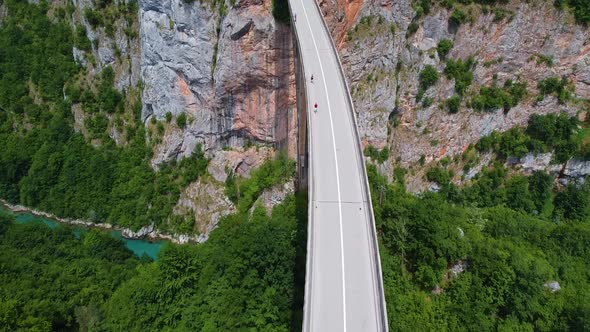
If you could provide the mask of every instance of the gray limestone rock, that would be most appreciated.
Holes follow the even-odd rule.
[[[358,116],[361,138],[364,143],[381,147],[389,144],[391,151],[389,163],[406,168],[423,168],[417,164],[423,154],[427,162],[425,168],[431,167],[430,162],[462,154],[469,146],[493,131],[505,131],[516,126],[525,126],[530,115],[564,112],[574,116],[579,108],[573,103],[560,104],[554,96],[547,96],[541,101],[536,101],[538,81],[549,76],[566,76],[576,88],[575,98],[590,99],[590,56],[585,45],[590,38],[590,30],[574,23],[571,15],[558,10],[550,3],[532,3],[510,0],[506,8],[514,12],[514,16],[500,21],[494,19],[494,13],[476,12],[473,23],[465,24],[456,29],[449,29],[448,20],[452,12],[443,7],[433,6],[430,14],[418,19],[419,27],[415,33],[406,34],[409,23],[415,18],[411,0],[369,0],[363,6],[347,38],[341,44],[340,55],[351,86],[352,95]],[[454,80],[444,76],[445,63],[435,48],[442,39],[450,39],[455,44],[446,58],[464,59],[472,55],[476,62],[473,82],[463,99],[459,113],[449,114],[444,102],[454,94]],[[527,83],[528,97],[508,111],[476,112],[468,107],[470,101],[479,91],[482,86],[491,86],[495,76],[500,87],[508,79]],[[433,64],[441,74],[438,83],[426,91],[425,96],[433,99],[432,106],[424,107],[416,98],[419,86],[419,72],[427,64]],[[419,171],[405,177],[411,191],[427,191],[429,184],[418,178],[424,175]],[[527,173],[539,169],[553,168],[548,164],[547,155],[538,160],[526,159],[522,166]],[[364,17],[372,17],[371,34],[354,33],[366,28]],[[552,56],[554,64],[550,67],[538,61],[538,55]],[[337,24],[335,18],[328,18],[333,31]],[[396,27],[394,35],[389,28],[392,24]],[[338,11],[332,10],[328,15],[337,15]],[[477,172],[471,171],[468,178]]]
[[[87,66],[87,62],[86,58],[85,53],[84,51],[78,49],[74,46],[72,50],[75,62],[81,66],[85,67]]]
[[[566,176],[572,178],[582,178],[590,174],[590,161],[569,160],[566,164],[563,173]]]
[[[546,283],[545,282],[544,287],[545,287],[550,290],[550,292],[554,293],[561,290],[560,284],[556,281],[550,281]]]
[[[124,229],[121,231],[121,235],[126,238],[131,239],[140,239],[144,238],[149,235],[154,231],[154,226],[152,223],[151,225],[142,227],[137,231],[135,232],[130,229]]]

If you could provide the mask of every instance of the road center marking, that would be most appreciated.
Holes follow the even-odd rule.
[[[302,4],[303,10],[310,33],[315,49],[320,67],[327,103],[328,110],[330,121],[331,131],[333,142],[333,148],[336,167],[337,186],[339,215],[340,239],[341,258],[342,276],[342,289],[343,313],[344,327],[343,332],[346,332],[346,294],[345,279],[344,256],[343,230],[342,209],[342,203],[340,185],[339,171],[337,151],[335,140],[334,127],[327,85],[319,52],[313,32],[305,6],[302,0]],[[315,1],[317,0],[310,0]]]

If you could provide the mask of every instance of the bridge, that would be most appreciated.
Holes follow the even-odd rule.
[[[369,188],[353,105],[337,52],[316,0],[289,0],[291,19],[297,43],[297,68],[300,114],[307,118],[303,126],[306,155],[300,155],[300,159],[308,157],[307,179],[309,194],[309,220],[303,331],[350,331],[387,331],[387,321],[379,254]]]

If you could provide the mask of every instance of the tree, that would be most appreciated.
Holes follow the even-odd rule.
[[[580,221],[586,220],[590,214],[590,205],[587,203],[590,202],[590,194],[589,185],[578,186],[571,182],[565,189],[557,194],[554,199],[555,210],[554,213],[557,216],[562,216],[566,219]]]

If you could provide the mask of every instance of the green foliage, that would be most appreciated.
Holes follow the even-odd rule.
[[[551,194],[551,190],[553,186],[553,177],[543,172],[539,171],[535,171],[528,179],[529,185],[529,191],[532,199],[535,205],[535,208],[538,213],[541,213],[548,204],[549,201],[552,196]]]
[[[109,298],[122,283],[135,275],[135,268],[140,261],[124,246],[121,240],[116,240],[105,232],[91,231],[83,234],[79,240],[70,229],[63,227],[52,229],[41,223],[23,224],[14,224],[11,217],[0,214],[0,299],[0,328],[7,331],[26,330],[46,331],[51,330],[78,330],[89,324],[98,324],[104,315],[103,309]]]
[[[568,101],[572,98],[572,94],[575,88],[565,76],[560,79],[556,77],[549,77],[543,80],[539,81],[537,86],[540,94],[539,98],[542,100],[547,95],[553,95],[557,97],[560,104],[563,104]]]
[[[186,113],[181,113],[181,114],[177,116],[176,121],[177,126],[180,128],[185,128],[186,126],[187,120]]]
[[[476,63],[473,57],[469,57],[464,61],[460,59],[458,60],[448,59],[446,62],[446,66],[444,72],[447,77],[455,80],[455,91],[460,95],[458,96],[463,96],[468,88],[471,84],[473,80],[473,70],[476,64]]]
[[[453,114],[458,113],[460,109],[461,99],[458,95],[453,95],[455,96],[450,97],[446,102],[447,107],[449,112]]]
[[[459,189],[449,186],[438,193],[425,193],[418,197],[405,193],[403,187],[396,184],[388,185],[386,179],[379,175],[375,167],[368,167],[377,227],[381,245],[380,250],[389,323],[391,331],[520,330],[579,330],[590,316],[590,297],[586,295],[590,285],[587,273],[590,263],[586,258],[589,253],[586,243],[590,240],[590,225],[585,220],[558,224],[537,214],[535,207],[552,194],[544,174],[536,180],[518,176],[507,179],[505,170],[498,165],[482,173],[469,188]],[[449,267],[463,261],[467,269],[454,278],[450,272]],[[556,279],[563,288],[552,294],[543,284]],[[434,287],[440,287],[441,292],[432,292]]]
[[[439,78],[439,74],[435,67],[431,65],[426,65],[423,70],[419,74],[419,87],[417,95],[417,100],[420,100],[427,89],[432,86],[435,85]]]
[[[426,179],[429,181],[434,182],[440,185],[444,185],[448,184],[451,180],[453,176],[452,172],[444,168],[440,167],[434,167],[429,169],[426,173]]]
[[[87,32],[85,27],[84,26],[80,24],[76,26],[75,35],[75,46],[79,49],[86,51],[90,51],[92,46],[92,44],[90,40],[87,36]]]
[[[467,16],[461,9],[457,8],[453,12],[449,18],[449,23],[456,26],[459,26],[464,23],[467,22],[468,18]]]
[[[365,149],[364,154],[380,164],[386,161],[389,157],[390,152],[388,146],[384,147],[380,150],[371,145],[367,145]]]
[[[548,66],[548,67],[552,67],[554,63],[554,59],[552,55],[538,54],[537,55],[537,63],[540,64],[544,64]]]
[[[418,21],[417,23],[414,19],[409,25],[407,29],[406,35],[406,39],[407,38],[412,35],[418,30],[419,26]]]
[[[272,13],[274,18],[279,22],[289,25],[290,23],[290,18],[289,5],[287,0],[273,0],[272,3]]]
[[[431,5],[430,0],[418,0],[413,3],[413,7],[416,13],[416,18],[422,17],[423,15],[427,15],[429,14],[431,9]]]
[[[103,24],[103,20],[102,17],[99,12],[87,6],[84,10],[84,17],[89,24],[94,28],[96,28]]]
[[[448,39],[443,39],[438,43],[437,47],[437,51],[441,59],[445,59],[448,54],[453,47],[453,41],[452,41]]]
[[[434,102],[433,98],[429,97],[424,97],[422,100],[422,106],[423,108],[427,108],[430,107],[433,103]]]
[[[10,217],[0,213],[0,290],[0,321],[4,330],[95,330],[99,331],[172,330],[236,330],[287,331],[300,329],[305,271],[305,251],[307,199],[300,195],[288,197],[273,209],[271,217],[258,208],[249,218],[247,212],[224,217],[207,242],[202,244],[179,246],[170,244],[162,250],[157,261],[140,263],[121,243],[100,230],[87,232],[79,239],[68,229],[61,227],[52,230],[42,224],[17,225],[12,223]]]
[[[541,153],[543,152],[554,151],[554,162],[563,163],[575,156],[583,155],[583,147],[577,139],[575,134],[579,126],[579,122],[577,118],[573,117],[569,118],[565,112],[557,115],[553,114],[543,115],[533,114],[529,119],[528,125],[525,131],[519,128],[513,128],[502,134],[495,132],[488,136],[481,138],[476,147],[480,152],[491,151],[495,151],[502,158],[506,158],[510,156],[522,157],[529,152]]]
[[[65,81],[77,73],[78,69],[74,62],[71,48],[74,37],[70,26],[63,22],[52,24],[46,16],[42,7],[29,4],[23,1],[7,0],[4,5],[11,14],[5,17],[0,28],[0,106],[7,112],[22,114],[33,102],[28,93],[30,88],[29,81],[39,93],[38,98],[49,101],[58,101],[63,99],[63,88]]]
[[[290,197],[274,209],[271,217],[255,212],[249,222],[246,214],[240,214],[224,218],[206,243],[195,246],[179,246],[171,245],[161,252],[158,261],[139,270],[139,274],[119,287],[109,302],[104,326],[107,330],[118,331],[151,330],[226,331],[246,330],[259,331],[279,331],[298,330],[297,321],[292,321],[292,315],[301,308],[301,289],[293,287],[303,280],[295,273],[301,258],[299,248],[305,245],[305,217],[307,212],[306,199]]]
[[[281,184],[288,180],[293,176],[295,169],[295,165],[293,161],[288,159],[284,153],[279,153],[276,158],[267,160],[255,170],[251,171],[249,179],[239,178],[233,173],[229,174],[225,184],[225,193],[237,206],[239,212],[245,212],[249,210],[263,190],[270,188],[275,185]]]
[[[586,25],[590,24],[590,6],[587,1],[583,0],[555,0],[556,7],[560,8],[569,7],[571,8],[578,23]]]
[[[544,152],[548,150],[555,150],[555,161],[562,163],[573,157],[579,148],[579,144],[574,139],[574,134],[577,130],[579,125],[578,119],[574,117],[569,117],[565,113],[542,115],[535,114],[530,116],[526,132],[535,144],[531,144],[532,150],[536,152]]]
[[[112,67],[108,66],[103,69],[101,76],[101,81],[98,87],[98,94],[97,98],[99,107],[101,111],[108,113],[113,113],[116,111],[122,111],[123,105],[123,95],[114,87],[115,73]]]
[[[434,66],[430,65],[426,65],[422,71],[420,72],[419,77],[420,87],[424,90],[425,90],[434,85],[438,80],[439,76],[438,72]]]
[[[515,83],[511,80],[506,80],[502,89],[497,86],[495,80],[491,87],[481,87],[479,94],[472,99],[471,105],[474,109],[480,111],[493,111],[501,108],[506,112],[519,103],[526,95],[527,82],[519,82]]]
[[[557,194],[554,201],[555,205],[555,215],[571,220],[587,221],[590,216],[590,185],[587,183],[581,187],[575,184],[570,184],[562,191]]]

